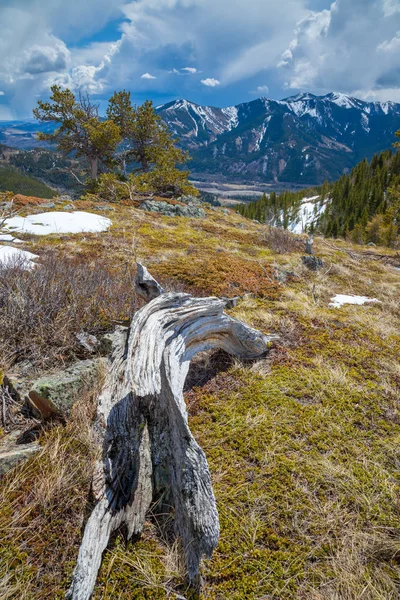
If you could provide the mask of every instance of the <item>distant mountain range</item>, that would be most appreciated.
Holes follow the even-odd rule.
[[[196,176],[222,176],[231,181],[295,182],[312,185],[322,183],[325,179],[334,180],[352,168],[361,160],[390,147],[396,130],[400,129],[400,104],[392,102],[367,102],[338,93],[331,93],[324,96],[302,93],[283,100],[259,99],[228,108],[201,106],[186,100],[179,100],[157,107],[157,111],[170,128],[180,139],[181,146],[189,151],[192,157],[189,167]],[[0,143],[19,148],[27,149],[40,145],[34,135],[37,130],[44,130],[34,120],[18,122],[0,122]]]
[[[390,147],[394,137],[394,132],[400,128],[400,105],[392,102],[365,102],[342,94],[332,93],[321,97],[306,92],[280,101],[263,98],[224,109],[200,106],[184,100],[174,102],[158,107],[158,112],[173,132],[180,137],[182,146],[189,150],[193,158],[190,167],[195,174],[225,175],[229,180],[252,181],[274,181],[313,184],[321,183],[326,179],[333,180],[349,170],[365,157],[370,158],[374,154]]]

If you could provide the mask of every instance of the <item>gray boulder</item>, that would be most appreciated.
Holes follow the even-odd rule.
[[[191,203],[184,206],[176,204],[176,205],[163,201],[145,200],[140,206],[141,209],[147,211],[161,214],[165,216],[174,217],[178,216],[182,217],[203,218],[206,216],[204,209],[197,205]]]
[[[188,205],[199,206],[201,205],[201,201],[198,197],[191,195],[183,195],[177,199],[178,201]]]
[[[89,389],[95,384],[100,372],[107,362],[106,358],[95,358],[97,359],[80,361],[61,371],[58,371],[53,374],[45,376],[37,380],[31,387],[28,396],[29,403],[35,414],[42,418],[46,419],[55,416],[68,416],[75,402],[79,401],[79,397],[82,392]]]

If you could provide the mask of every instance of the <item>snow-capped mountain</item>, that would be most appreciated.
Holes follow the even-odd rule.
[[[225,109],[200,106],[182,99],[156,108],[158,112],[174,134],[180,138],[181,145],[189,150],[193,159],[189,166],[194,173],[224,174],[230,178],[243,181],[254,180],[292,182],[310,184],[320,183],[326,179],[335,179],[365,157],[370,158],[374,153],[390,147],[394,137],[394,132],[400,128],[400,105],[392,102],[367,102],[339,93],[331,93],[324,96],[303,93],[279,101],[263,98]]]
[[[175,135],[180,138],[180,145],[189,151],[193,159],[189,166],[194,175],[213,174],[243,183],[251,181],[273,181],[302,183],[310,185],[336,179],[356,165],[361,160],[390,147],[395,133],[400,127],[400,105],[393,102],[367,102],[339,93],[331,93],[324,96],[316,96],[310,93],[303,93],[281,100],[263,98],[226,108],[203,106],[184,100],[179,100],[157,107],[157,111]],[[35,137],[36,131],[48,131],[55,127],[51,124],[40,124],[32,120],[0,122],[0,144],[22,149],[29,149],[42,144]]]

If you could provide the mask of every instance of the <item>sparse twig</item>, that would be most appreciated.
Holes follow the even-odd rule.
[[[359,262],[360,256],[353,252],[349,250],[344,248],[340,248],[334,245],[329,243],[325,240],[320,240],[322,244],[323,244],[332,249],[336,251],[342,252],[347,254],[353,259]]]

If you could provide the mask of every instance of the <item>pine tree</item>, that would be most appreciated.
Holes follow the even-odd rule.
[[[56,144],[59,151],[66,155],[73,153],[75,157],[83,157],[87,160],[90,179],[96,179],[102,166],[110,166],[113,162],[115,150],[121,139],[119,127],[110,119],[100,120],[98,110],[98,105],[92,103],[88,94],[79,93],[77,98],[69,89],[63,89],[55,84],[51,89],[50,102],[39,100],[38,105],[33,111],[34,117],[41,122],[54,122],[60,126],[52,133],[37,133],[38,139]]]

